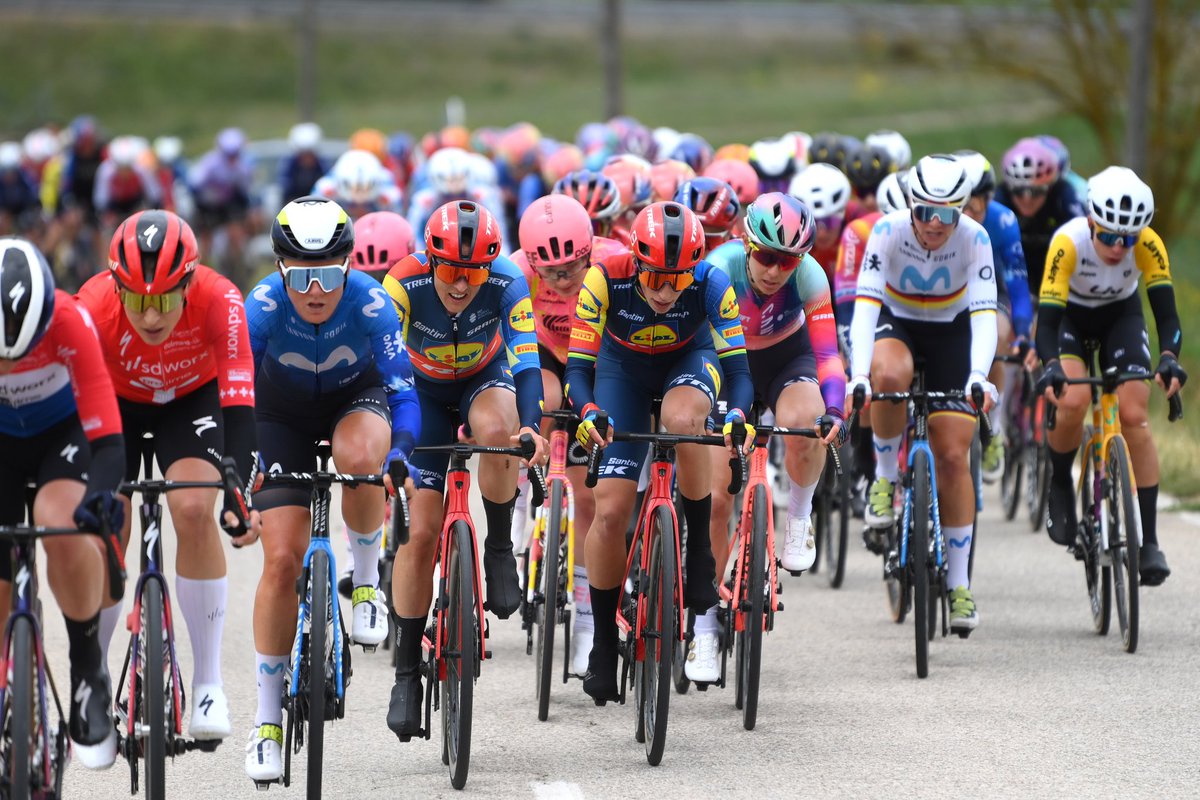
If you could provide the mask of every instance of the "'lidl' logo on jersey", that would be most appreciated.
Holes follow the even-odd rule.
[[[735,293],[732,287],[728,287],[725,292],[721,302],[719,312],[721,319],[730,320],[737,319],[739,315],[739,309]]]
[[[632,344],[644,347],[650,347],[665,346],[675,344],[678,340],[676,333],[667,326],[655,325],[636,330],[630,335],[629,340]]]
[[[529,298],[522,298],[516,305],[511,312],[509,318],[509,322],[512,328],[521,332],[534,332],[534,317],[531,302]]]
[[[479,360],[484,348],[483,344],[475,343],[458,344],[457,351],[455,345],[442,345],[425,349],[423,354],[426,359],[436,363],[460,368],[472,366]]]
[[[594,321],[598,320],[600,315],[599,304],[591,293],[585,288],[579,293],[576,310],[576,314],[579,319],[587,321]]]

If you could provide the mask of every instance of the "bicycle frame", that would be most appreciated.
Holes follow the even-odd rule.
[[[1124,442],[1119,415],[1119,404],[1116,392],[1118,376],[1112,375],[1111,386],[1106,373],[1104,386],[1092,386],[1092,432],[1088,440],[1087,449],[1093,464],[1093,521],[1100,533],[1100,548],[1102,552],[1109,550],[1109,532],[1108,515],[1105,509],[1103,486],[1108,479],[1107,467],[1110,450],[1115,439],[1120,439]],[[1130,484],[1136,501],[1137,491],[1133,465],[1131,460],[1128,464]],[[1142,543],[1142,529],[1140,515],[1134,515],[1139,548]],[[1077,486],[1077,493],[1082,491],[1083,472]]]
[[[743,506],[740,520],[731,543],[730,552],[735,554],[733,581],[732,589],[727,588],[723,582],[719,582],[719,592],[734,614],[734,632],[742,632],[745,628],[745,615],[740,612],[750,565],[741,555],[746,546],[752,531],[755,489],[759,485],[764,485],[768,512],[765,516],[767,523],[767,550],[769,601],[768,609],[773,613],[782,610],[777,598],[778,564],[773,555],[775,551],[775,532],[772,488],[766,472],[769,458],[768,438],[759,435],[754,450],[750,453],[748,478],[743,490]],[[764,631],[770,629],[770,614],[763,614]]]
[[[564,501],[566,505],[567,545],[566,573],[567,577],[566,589],[568,602],[574,590],[573,580],[575,549],[574,541],[575,531],[575,498],[572,483],[566,476],[567,458],[571,444],[570,437],[564,429],[557,428],[551,433],[549,470],[546,479],[549,498],[552,483],[557,480],[562,482],[564,489]],[[531,536],[526,595],[526,601],[532,603],[538,580],[537,570],[543,556],[544,534],[548,519],[547,508],[543,505],[536,513],[535,525]]]

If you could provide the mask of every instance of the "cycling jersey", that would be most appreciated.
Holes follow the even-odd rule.
[[[1018,222],[1015,213],[993,199],[988,205],[983,225],[991,241],[994,262],[999,269],[1010,300],[1011,318],[1015,334],[1027,337],[1032,319],[1032,308],[1027,270]]]
[[[420,379],[440,383],[456,383],[467,380],[483,370],[496,358],[506,357],[517,391],[517,404],[522,427],[537,429],[540,424],[542,393],[534,315],[527,285],[518,267],[505,257],[499,257],[491,265],[490,275],[465,310],[452,317],[438,296],[424,252],[410,255],[392,266],[382,285],[393,302],[401,324],[404,342]]]
[[[921,322],[951,323],[961,312],[969,311],[971,335],[970,371],[987,375],[996,350],[996,281],[990,240],[983,227],[965,215],[961,217],[943,245],[936,251],[928,251],[917,241],[910,210],[901,209],[883,217],[877,222],[868,241],[857,285],[857,296],[851,329],[851,375],[864,376],[869,374],[880,310],[885,303],[893,317]]]
[[[520,249],[508,256],[521,270],[529,287],[534,316],[535,329],[539,345],[550,352],[555,360],[565,365],[569,348],[572,323],[578,295],[563,296],[541,277],[538,271],[529,266],[525,253]],[[589,263],[608,263],[614,259],[621,259],[628,256],[628,249],[614,240],[601,237],[593,237]]]
[[[781,288],[768,297],[761,296],[750,285],[746,247],[741,241],[725,243],[708,254],[705,259],[728,276],[736,297],[747,351],[761,351],[786,342],[798,345],[804,337],[800,330],[807,327],[807,336],[816,360],[818,381],[827,408],[842,410],[845,396],[845,381],[843,367],[838,354],[837,337],[830,300],[829,286],[821,267],[811,256],[806,255]]]
[[[111,211],[128,214],[142,207],[158,207],[161,202],[160,185],[149,169],[137,164],[123,169],[111,160],[105,160],[97,170],[95,177],[93,204],[98,211]]]
[[[347,275],[342,296],[328,321],[315,325],[301,319],[283,287],[282,277],[277,271],[257,284],[247,298],[246,313],[261,405],[264,386],[269,386],[273,404],[313,401],[359,383],[381,383],[386,392],[392,427],[391,447],[410,455],[421,422],[412,379],[412,371],[399,326],[383,288],[369,275],[352,269]]]
[[[232,159],[214,149],[205,154],[188,172],[187,182],[194,195],[198,206],[215,207],[230,203],[244,203],[248,201],[253,178],[253,167],[251,159],[245,155],[238,156]]]
[[[1064,307],[1077,306],[1096,309],[1116,309],[1120,302],[1136,295],[1139,282],[1143,277],[1157,325],[1160,347],[1177,355],[1182,341],[1166,247],[1158,235],[1152,228],[1143,228],[1134,247],[1126,249],[1120,262],[1112,267],[1101,260],[1096,251],[1088,218],[1079,217],[1063,225],[1055,234],[1051,242],[1041,289],[1039,306],[1038,349],[1048,358],[1058,352],[1058,333]]]
[[[673,307],[663,315],[656,314],[643,297],[632,256],[613,264],[601,264],[590,267],[579,295],[566,370],[569,400],[577,411],[594,402],[593,383],[596,364],[601,360],[619,364],[627,359],[639,364],[675,362],[694,350],[715,350],[729,386],[731,407],[749,410],[753,397],[737,298],[726,273],[703,260],[695,268],[695,281],[681,293]]]
[[[1059,179],[1051,188],[1041,209],[1031,217],[1021,217],[1006,185],[1001,185],[997,190],[994,199],[1014,212],[1017,217],[1028,273],[1028,285],[1031,293],[1037,292],[1041,286],[1042,274],[1051,237],[1059,227],[1071,219],[1085,215],[1083,203],[1069,182]]]
[[[285,204],[297,198],[311,194],[316,183],[326,174],[328,167],[316,153],[293,153],[280,161],[278,180],[282,193],[281,201]]]
[[[29,437],[44,431],[76,413],[89,440],[93,442],[105,436],[121,434],[121,424],[116,399],[99,344],[86,311],[66,292],[56,289],[53,315],[46,333],[30,352],[18,361],[12,371],[0,376],[0,433],[16,437]]]
[[[471,186],[462,197],[444,195],[429,187],[422,188],[414,191],[409,200],[407,218],[411,225],[418,241],[423,241],[425,228],[430,217],[436,209],[448,202],[463,199],[478,203],[492,213],[500,228],[502,246],[501,251],[509,249],[514,241],[510,236],[510,229],[504,204],[499,191],[495,187]]]
[[[835,265],[833,283],[836,319],[839,326],[848,329],[853,313],[855,296],[857,292],[857,281],[867,241],[876,222],[884,215],[880,212],[873,212],[851,220],[843,229]]]

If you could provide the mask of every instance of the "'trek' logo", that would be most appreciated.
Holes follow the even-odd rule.
[[[646,225],[647,231],[647,237],[652,240],[656,238],[657,227],[654,213],[652,211],[647,217]]]

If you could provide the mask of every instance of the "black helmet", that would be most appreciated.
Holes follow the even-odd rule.
[[[329,199],[317,196],[305,196],[289,202],[277,215],[272,226],[271,235],[272,249],[279,259],[338,262],[349,257],[354,247],[353,222],[340,205]]]

